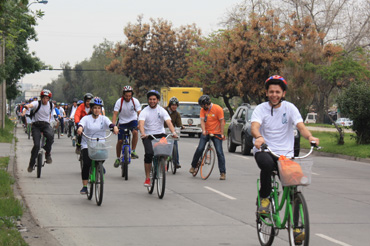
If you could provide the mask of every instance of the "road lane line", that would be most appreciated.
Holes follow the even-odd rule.
[[[312,172],[313,175],[318,175],[319,177],[319,174],[317,173]]]
[[[227,198],[231,200],[236,200],[236,198],[228,195],[224,193],[219,191],[207,186],[205,186],[203,187],[218,194]]]
[[[321,234],[315,234],[318,236],[334,243],[344,246],[352,246],[350,245],[345,243],[337,240],[328,236]]]

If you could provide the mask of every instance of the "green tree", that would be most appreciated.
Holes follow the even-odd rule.
[[[356,134],[356,140],[358,144],[370,144],[370,106],[370,84],[369,80],[366,81],[354,82],[346,89],[341,94],[337,99],[339,107],[343,113],[353,120],[353,124],[352,128]]]

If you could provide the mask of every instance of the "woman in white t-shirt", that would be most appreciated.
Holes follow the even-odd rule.
[[[110,128],[113,128],[113,133],[118,135],[118,127],[113,124],[108,117],[101,115],[101,109],[103,105],[102,100],[98,97],[94,97],[90,102],[90,109],[89,115],[82,118],[78,125],[77,134],[81,135],[83,130],[85,135],[94,138],[103,138],[106,136],[105,131]],[[81,174],[82,178],[83,187],[80,192],[82,194],[87,194],[87,187],[89,172],[91,165],[92,160],[89,158],[88,154],[87,143],[87,139],[82,135],[81,148],[81,153],[83,160],[83,166]]]

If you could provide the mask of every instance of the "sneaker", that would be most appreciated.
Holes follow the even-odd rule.
[[[176,169],[182,168],[181,167],[181,165],[180,164],[176,164]]]
[[[114,167],[117,168],[118,168],[120,164],[120,160],[121,159],[117,158],[114,163]]]
[[[294,237],[295,245],[302,245],[302,243],[305,237],[305,232],[303,231],[300,230],[302,229],[294,229]]]
[[[46,161],[47,164],[51,164],[52,162],[51,154],[49,153],[45,153],[45,157]]]
[[[225,180],[226,178],[226,174],[225,173],[221,173],[220,178],[220,180]]]
[[[67,136],[69,139],[71,136],[71,134],[68,133]]]
[[[133,151],[131,154],[131,158],[133,159],[137,159],[140,157],[136,154],[137,153]]]
[[[258,213],[262,214],[266,214],[269,213],[269,208],[270,202],[268,198],[262,198],[261,200],[261,204],[258,208]]]
[[[195,168],[193,167],[191,167],[189,171],[192,175],[195,171]]]
[[[80,194],[84,195],[87,194],[88,190],[87,191],[87,187],[84,186],[80,191]]]
[[[144,183],[144,186],[147,187],[151,187],[151,183],[149,178],[147,178]]]
[[[81,146],[76,145],[76,148],[75,153],[78,155],[82,154],[81,153]]]
[[[34,166],[30,164],[29,165],[27,169],[27,170],[30,174],[33,170],[33,168]]]

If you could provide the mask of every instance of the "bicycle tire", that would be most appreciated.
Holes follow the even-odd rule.
[[[80,168],[82,173],[83,167],[83,160],[82,151],[79,156]]]
[[[104,182],[104,176],[102,163],[100,163],[96,162],[96,169],[95,188],[95,196],[97,205],[99,206],[101,205],[103,200]]]
[[[176,174],[177,168],[176,169],[177,158],[176,154],[177,152],[177,148],[175,144],[173,147],[172,156],[171,169],[173,174]]]
[[[291,220],[292,219],[288,218],[288,229],[289,241],[290,245],[295,245],[294,230],[296,229],[300,229],[302,233],[303,234],[304,234],[303,238],[300,243],[296,244],[301,245],[308,246],[309,244],[310,231],[309,220],[309,214],[307,204],[304,197],[302,193],[298,192],[299,193],[295,193],[294,198],[291,202],[292,206],[293,216],[293,221],[294,225],[292,225]]]
[[[158,164],[156,181],[157,183],[157,192],[159,199],[162,199],[164,196],[165,192],[166,178],[165,161],[165,157],[163,156],[162,155],[159,159],[159,163]]]
[[[37,178],[40,178],[41,177],[41,173],[43,158],[43,153],[41,152],[39,152],[37,158]]]
[[[87,196],[88,200],[91,200],[94,192],[93,193],[94,188],[94,184],[91,179],[92,169],[92,167],[90,167],[89,174],[88,183],[88,187],[87,185],[88,189]]]
[[[57,130],[58,138],[59,140],[60,138],[60,130],[59,126]]]
[[[156,176],[156,172],[154,166],[154,162],[151,167],[150,176],[151,183],[151,187],[147,187],[148,193],[151,194],[153,193],[154,189]]]
[[[129,157],[130,159],[129,155],[130,155],[129,151],[129,147],[127,146],[125,146],[124,149],[124,162],[121,164],[123,164],[122,167],[123,170],[121,171],[124,172],[125,176],[124,175],[125,180],[128,180],[128,171]]]
[[[203,180],[206,180],[211,174],[214,167],[216,154],[215,155],[215,150],[212,148],[207,148],[206,151],[203,156],[200,168],[200,174]]]

